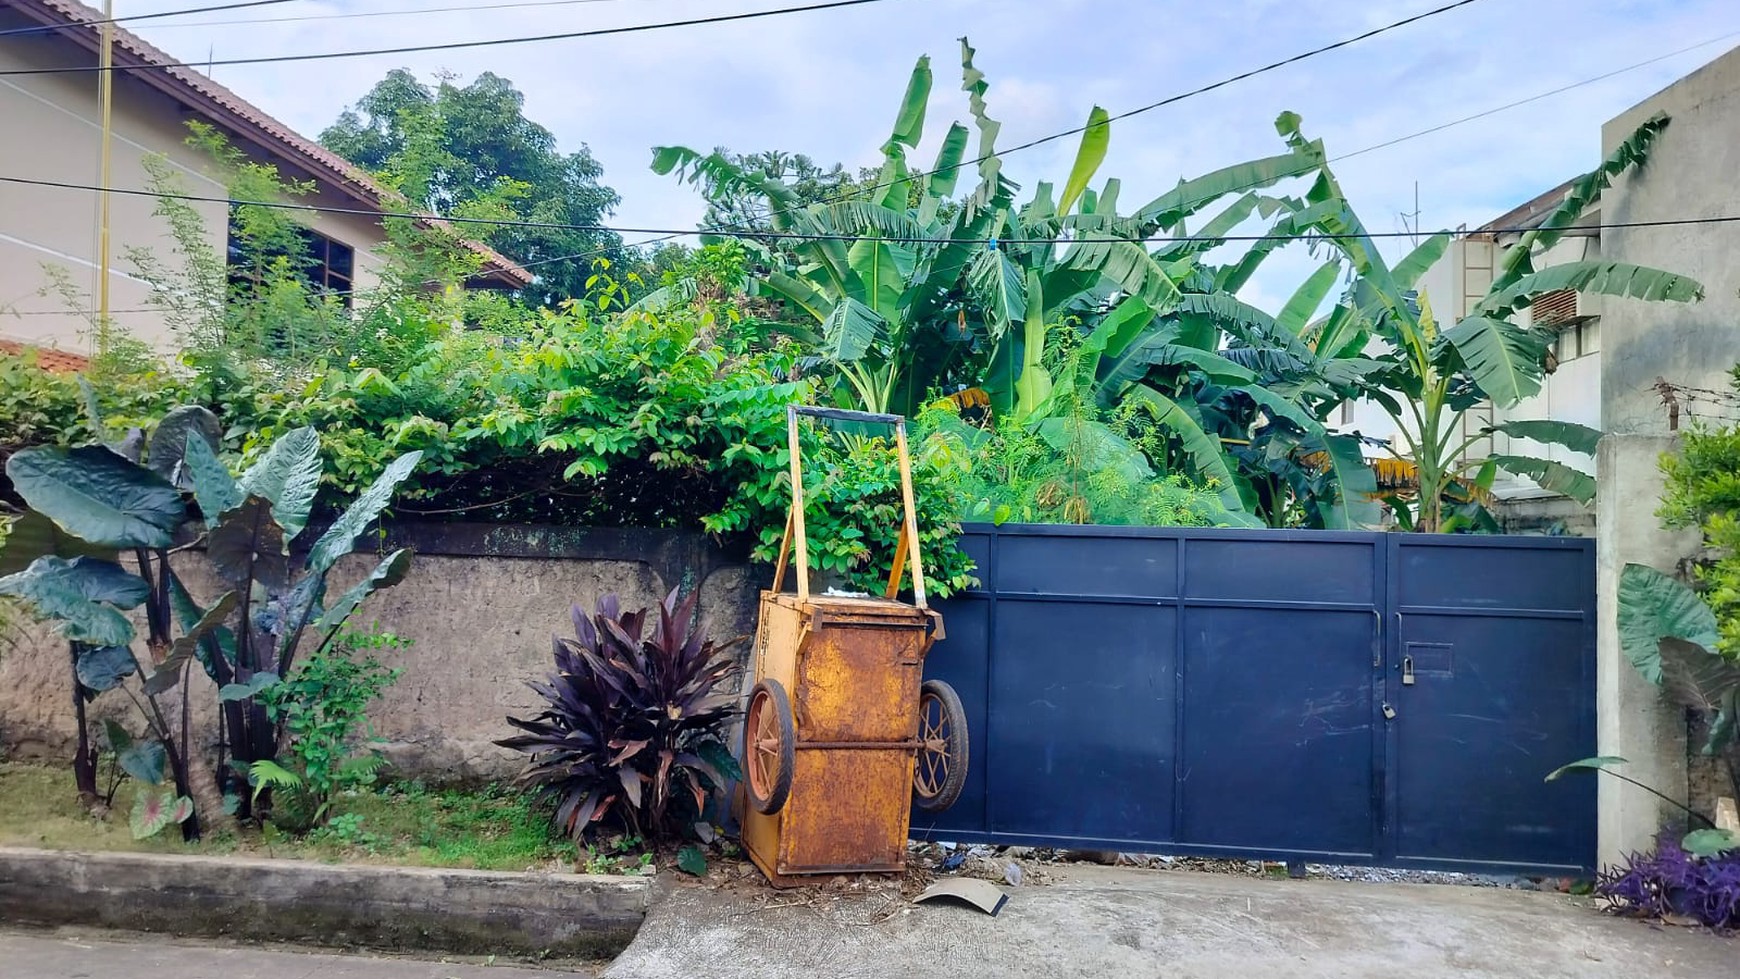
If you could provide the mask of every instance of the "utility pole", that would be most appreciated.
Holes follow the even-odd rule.
[[[113,0],[105,0],[99,57],[100,141],[100,180],[98,247],[98,295],[97,354],[107,353],[110,342],[110,319],[111,305],[110,292],[111,230],[112,134],[114,7]]]

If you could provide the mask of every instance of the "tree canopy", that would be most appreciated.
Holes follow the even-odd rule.
[[[320,135],[320,143],[380,177],[420,207],[445,216],[489,217],[559,224],[594,225],[602,223],[620,201],[618,193],[602,183],[603,169],[583,143],[571,152],[561,152],[551,131],[524,116],[524,95],[508,80],[487,71],[463,86],[448,74],[427,85],[406,69],[394,69]],[[610,232],[499,227],[476,236],[515,261],[535,264],[537,298],[545,302],[584,295],[592,261],[600,256],[620,261],[625,251],[620,237]]]

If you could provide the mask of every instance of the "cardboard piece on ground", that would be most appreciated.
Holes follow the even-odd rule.
[[[997,886],[987,881],[969,878],[950,878],[937,881],[913,899],[914,903],[924,902],[939,898],[951,898],[965,902],[993,917],[997,916],[1009,899]]]

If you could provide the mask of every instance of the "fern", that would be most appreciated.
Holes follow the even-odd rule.
[[[249,781],[254,786],[250,801],[257,803],[260,794],[268,788],[281,789],[291,789],[300,787],[304,782],[300,775],[281,766],[273,760],[263,759],[251,763],[249,770]]]

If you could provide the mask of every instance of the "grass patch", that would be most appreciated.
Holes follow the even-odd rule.
[[[283,858],[496,870],[574,871],[578,855],[571,841],[550,835],[550,811],[525,794],[494,786],[479,790],[431,789],[414,782],[398,783],[373,791],[345,793],[335,799],[331,822],[298,839],[269,826],[187,844],[173,830],[148,840],[133,840],[126,817],[133,803],[132,783],[124,782],[116,793],[112,810],[104,817],[93,816],[80,805],[70,770],[5,762],[0,765],[0,845],[71,849],[219,855],[235,853]],[[637,864],[626,855],[610,869],[627,871]]]

